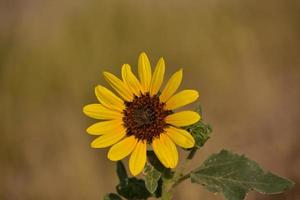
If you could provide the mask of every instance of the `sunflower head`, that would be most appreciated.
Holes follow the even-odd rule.
[[[134,176],[140,173],[145,167],[147,146],[151,145],[157,157],[166,168],[176,168],[178,161],[178,152],[175,144],[184,148],[189,148],[193,147],[195,142],[190,133],[180,127],[188,126],[195,123],[200,120],[199,114],[192,111],[186,111],[174,112],[178,108],[194,102],[198,97],[198,92],[194,90],[184,90],[177,93],[176,92],[182,81],[182,69],[174,73],[170,78],[163,89],[161,91],[161,86],[163,82],[165,69],[165,63],[162,57],[160,58],[153,73],[151,67],[148,57],[145,53],[141,53],[138,60],[138,70],[139,80],[133,73],[130,66],[127,64],[122,65],[122,79],[117,78],[116,76],[108,72],[104,72],[104,77],[114,90],[117,92],[118,96],[108,89],[103,86],[96,86],[95,93],[100,103],[86,105],[82,110],[86,115],[101,121],[87,128],[88,134],[100,136],[91,143],[92,148],[103,148],[111,146],[108,153],[108,158],[114,161],[121,160],[130,154],[129,165],[129,169]]]
[[[168,125],[164,119],[173,112],[165,109],[165,103],[160,102],[158,95],[149,96],[151,94],[147,93],[145,94],[141,94],[139,97],[135,96],[132,102],[125,102],[125,107],[123,121],[126,128],[126,132],[128,136],[134,135],[138,140],[145,141],[149,144],[153,143],[152,142],[153,138],[159,137],[160,134],[164,132],[164,130]]]

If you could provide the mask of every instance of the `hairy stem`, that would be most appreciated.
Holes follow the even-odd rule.
[[[174,188],[182,182],[189,178],[190,178],[190,173],[188,173],[184,175],[179,177],[175,183],[174,183],[172,187]]]
[[[196,153],[198,149],[194,147],[190,152],[188,156],[187,155],[187,160],[192,160]]]
[[[172,180],[174,179],[163,179],[162,192],[162,194],[161,199],[164,200],[171,200],[173,195],[172,186],[173,185],[172,182],[173,184]]]
[[[162,194],[161,200],[171,200],[173,195],[173,189],[182,182],[189,178],[190,177],[190,173],[184,174],[185,169],[187,168],[190,162],[194,157],[198,149],[197,148],[193,148],[190,152],[185,161],[181,167],[181,168],[176,171],[172,179],[163,179]]]
[[[181,179],[181,177],[185,176],[184,173],[184,172],[189,165],[191,161],[194,157],[195,156],[198,149],[197,148],[193,148],[189,153],[182,166],[175,174],[174,177],[174,182],[173,186],[178,185],[177,181]]]

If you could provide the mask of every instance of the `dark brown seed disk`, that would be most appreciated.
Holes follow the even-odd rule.
[[[160,102],[159,97],[155,95],[151,97],[149,93],[144,94],[139,97],[135,96],[132,102],[125,102],[125,107],[123,121],[125,126],[127,130],[127,136],[133,135],[139,140],[145,140],[149,143],[152,143],[153,138],[158,137],[164,130],[168,125],[165,121],[165,117],[173,113],[171,110],[164,110],[165,103]]]

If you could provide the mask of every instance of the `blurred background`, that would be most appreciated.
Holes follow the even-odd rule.
[[[106,84],[101,74],[105,70],[120,74],[120,68],[123,63],[128,63],[135,67],[139,53],[145,50],[154,66],[160,56],[165,57],[167,68],[167,77],[180,67],[184,67],[184,79],[182,88],[197,88],[200,92],[200,99],[204,112],[204,120],[212,125],[214,130],[212,137],[193,162],[194,168],[211,154],[225,148],[244,154],[257,161],[265,168],[295,181],[297,186],[281,195],[265,196],[251,192],[246,199],[253,200],[285,199],[292,200],[300,200],[300,159],[299,155],[300,149],[300,105],[300,2],[296,0],[278,0],[268,1],[246,0],[211,1],[175,0],[154,1],[140,0],[109,1],[87,0],[48,0],[44,1],[26,0],[0,0],[0,177],[0,199],[8,200],[61,199],[67,200],[102,199],[104,194],[114,191],[117,180],[115,172],[115,164],[106,158],[107,149],[91,149],[88,144],[95,138],[86,134],[85,129],[95,121],[87,118],[82,113],[82,106],[96,101],[93,90],[97,84]],[[202,186],[185,183],[176,189],[175,200],[187,199],[220,200],[222,196],[209,193]]]

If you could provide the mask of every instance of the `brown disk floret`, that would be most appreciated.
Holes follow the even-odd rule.
[[[123,121],[125,126],[127,130],[127,136],[133,135],[139,140],[145,140],[150,144],[154,138],[159,136],[164,130],[168,125],[165,121],[165,117],[170,114],[172,114],[171,110],[164,110],[165,103],[160,102],[159,97],[155,95],[151,97],[149,93],[145,93],[139,97],[135,96],[132,102],[125,102],[125,107]]]

